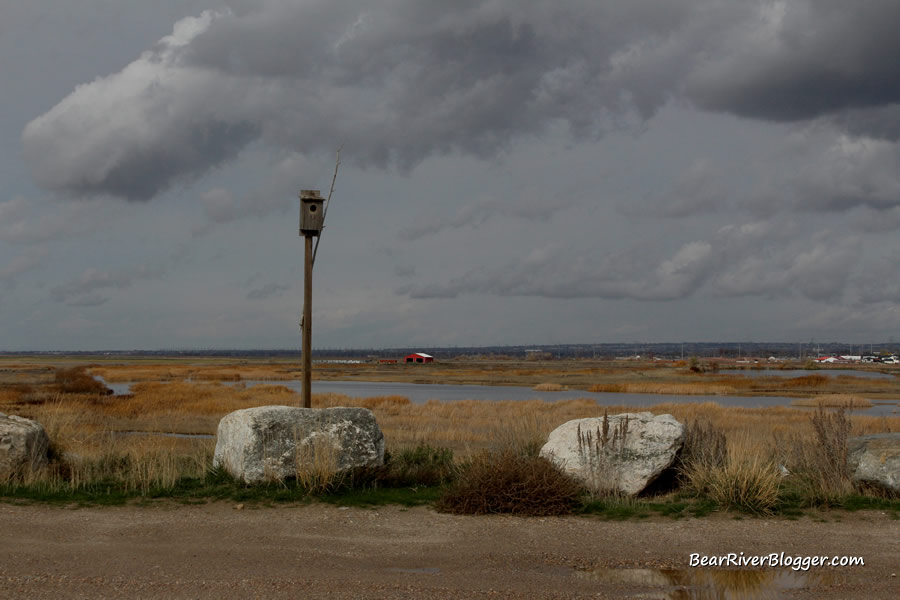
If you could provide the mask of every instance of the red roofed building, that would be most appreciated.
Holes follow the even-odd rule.
[[[407,363],[433,363],[434,361],[433,356],[427,354],[421,353],[414,353],[406,356],[405,361]]]

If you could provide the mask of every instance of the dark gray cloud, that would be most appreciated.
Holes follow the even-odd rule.
[[[835,130],[831,124],[815,122],[793,133],[782,148],[775,152],[772,164],[767,166],[766,175],[743,201],[745,207],[763,214],[787,210],[811,213],[842,213],[857,209],[869,210],[888,219],[864,227],[869,230],[884,229],[885,224],[894,221],[886,214],[900,206],[900,145],[888,140],[870,137],[857,137]]]
[[[683,172],[668,185],[662,193],[637,200],[630,198],[619,203],[618,209],[622,214],[639,217],[652,216],[670,218],[684,218],[713,213],[730,207],[733,192],[729,191],[711,159],[705,158],[698,158]]]
[[[124,69],[81,86],[25,128],[22,141],[36,181],[44,187],[76,195],[105,194],[139,200],[151,198],[178,181],[195,177],[232,158],[256,139],[304,154],[331,150],[344,142],[347,159],[358,164],[409,169],[430,155],[459,151],[481,157],[497,155],[519,136],[542,133],[551,123],[564,122],[576,138],[596,137],[611,129],[642,122],[673,97],[685,96],[703,108],[754,118],[787,121],[826,117],[853,133],[897,138],[900,86],[893,60],[900,48],[894,25],[900,20],[900,4],[870,0],[852,3],[824,0],[721,2],[714,0],[632,0],[624,3],[567,1],[521,3],[513,0],[424,3],[414,0],[318,0],[302,3],[262,0],[231,2],[232,8],[178,21],[173,31]],[[691,206],[675,206],[674,212],[691,211]]]
[[[857,306],[892,303],[896,309],[897,304],[900,300],[900,253],[895,250],[878,253],[880,254],[852,275],[852,288],[854,292],[854,299]]]
[[[63,303],[72,306],[99,306],[108,301],[109,297],[103,294],[104,291],[115,289],[122,290],[130,288],[134,282],[141,280],[157,279],[165,273],[165,267],[141,265],[135,268],[115,271],[107,271],[90,268],[85,270],[79,277],[62,284],[50,288],[50,296],[53,301]]]
[[[575,202],[574,198],[565,196],[549,197],[542,197],[534,195],[527,195],[516,199],[502,201],[492,198],[484,198],[476,202],[462,204],[453,217],[446,218],[433,212],[422,213],[413,224],[401,230],[399,234],[400,239],[406,241],[414,241],[443,231],[468,227],[476,227],[495,217],[510,217],[528,220],[547,221],[561,212],[573,206]]]
[[[686,81],[687,94],[702,107],[754,118],[788,121],[808,119],[853,109],[877,109],[900,101],[900,79],[896,75],[896,57],[900,49],[900,38],[896,34],[896,23],[900,22],[900,4],[878,0],[865,0],[849,3],[838,0],[794,0],[776,2],[754,3],[759,9],[754,17],[734,28],[730,42],[700,58]]]
[[[291,286],[272,282],[251,290],[247,293],[246,298],[250,300],[260,300],[279,295],[290,289]]]
[[[45,200],[45,206],[41,207],[34,200],[20,196],[0,203],[0,241],[18,244],[34,244],[65,239],[89,233],[109,224],[117,212],[117,207],[102,202],[94,201],[51,203]]]
[[[14,285],[16,278],[41,266],[44,262],[49,252],[44,248],[35,248],[23,254],[14,257],[4,263],[0,263],[0,282],[10,286]]]
[[[728,192],[723,182],[719,179],[712,161],[705,159],[696,159],[691,166],[674,184],[670,190],[657,203],[661,215],[668,217],[680,218],[715,212],[723,207],[728,197]]]
[[[696,1],[674,0],[663,5],[647,0],[635,0],[622,7],[572,1],[537,3],[471,1],[444,5],[398,0],[365,3],[325,0],[299,4],[276,1],[237,3],[234,11],[209,12],[177,22],[173,32],[121,71],[82,85],[45,114],[29,123],[23,134],[25,153],[37,182],[47,188],[77,195],[104,194],[139,200],[154,196],[179,180],[195,176],[231,158],[255,138],[307,154],[346,143],[346,157],[358,164],[410,168],[429,155],[458,151],[481,156],[494,155],[517,136],[540,132],[553,121],[566,122],[577,137],[596,136],[633,112],[646,118],[666,99],[671,67],[679,58],[657,47],[694,14]]]
[[[281,2],[281,0],[232,1],[232,8],[178,21],[173,32],[121,71],[83,85],[25,128],[22,141],[36,181],[47,188],[77,195],[106,194],[142,201],[231,159],[255,139],[304,154],[331,150],[344,142],[347,159],[358,164],[409,169],[430,155],[454,152],[493,157],[519,136],[542,133],[551,123],[564,122],[576,138],[592,137],[646,119],[673,97],[684,95],[703,108],[768,120],[800,120],[826,116],[852,133],[896,137],[900,85],[893,59],[900,47],[893,25],[900,20],[900,5],[873,0],[851,3],[824,0],[724,3],[713,0],[634,0],[624,3],[565,1],[526,3],[507,0],[426,3],[410,0]],[[678,213],[692,208],[673,206]]]
[[[506,296],[530,296],[550,298],[592,298],[654,300],[664,300],[684,297],[694,292],[709,275],[714,258],[711,245],[705,242],[693,242],[685,245],[674,254],[655,265],[649,265],[637,255],[622,253],[595,260],[588,259],[583,253],[575,255],[552,248],[540,248],[523,258],[514,260],[500,268],[477,268],[447,282],[401,288],[398,292],[414,298],[451,298],[472,293]]]
[[[478,267],[445,282],[403,286],[396,293],[414,298],[452,298],[465,294],[483,294],[501,296],[526,296],[550,298],[592,298],[664,301],[689,297],[703,290],[712,295],[779,297],[797,295],[813,300],[827,301],[839,299],[845,295],[854,269],[861,259],[861,243],[858,238],[825,231],[799,236],[795,227],[781,223],[760,221],[722,227],[711,239],[687,242],[672,253],[653,259],[637,248],[596,259],[589,258],[591,253],[542,248],[498,268]]]
[[[394,276],[401,278],[410,278],[414,277],[416,273],[416,269],[415,265],[397,265],[394,269]]]
[[[236,197],[233,193],[223,188],[213,188],[199,195],[206,221],[193,227],[192,234],[196,237],[208,234],[217,227],[249,218],[260,218],[274,212],[282,212],[289,208],[291,204],[297,202],[287,190],[271,190],[261,191],[240,197]]]
[[[838,128],[855,137],[865,137],[896,142],[900,140],[900,100],[895,100],[894,103],[868,109],[849,109],[834,116],[831,120]]]

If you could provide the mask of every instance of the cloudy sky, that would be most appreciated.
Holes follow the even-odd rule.
[[[337,150],[342,145],[341,166],[313,278],[315,348],[678,341],[886,341],[900,334],[900,35],[900,3],[886,0],[551,0],[156,0],[0,0],[0,349],[297,348],[302,300],[302,240],[297,233],[299,189],[329,189]]]

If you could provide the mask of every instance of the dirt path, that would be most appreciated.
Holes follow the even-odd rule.
[[[677,567],[687,573],[704,573],[687,567],[690,553],[718,555],[723,553],[863,556],[866,566],[809,570],[809,580],[791,580],[798,589],[782,590],[787,598],[900,598],[900,522],[883,513],[829,514],[827,524],[805,516],[799,520],[736,518],[727,514],[699,519],[610,522],[587,518],[460,517],[440,514],[424,508],[343,509],[325,505],[237,509],[228,502],[200,506],[164,505],[72,509],[0,504],[0,598],[269,598],[632,598],[693,598],[704,592],[673,575],[655,571],[623,570],[608,574],[584,569],[598,566]]]

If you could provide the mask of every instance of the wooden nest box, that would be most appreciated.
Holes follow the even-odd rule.
[[[319,190],[302,190],[300,194],[301,207],[300,214],[300,235],[307,235],[318,236],[322,230],[324,222],[324,208],[325,198],[321,197]]]

